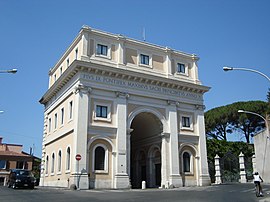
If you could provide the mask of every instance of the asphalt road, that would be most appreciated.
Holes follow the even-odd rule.
[[[29,189],[13,189],[5,187],[0,187],[0,201],[3,202],[65,202],[71,202],[75,201],[82,202],[86,201],[97,202],[105,201],[130,202],[145,202],[143,201],[152,202],[177,202],[181,201],[190,202],[207,202],[211,201],[218,202],[258,202],[270,201],[270,185],[264,187],[264,197],[257,198],[255,195],[254,184],[231,184],[229,185],[217,185],[205,187],[185,187],[168,190],[151,189],[141,190],[85,190],[73,191],[65,189],[57,189],[41,187],[38,187],[33,190]]]

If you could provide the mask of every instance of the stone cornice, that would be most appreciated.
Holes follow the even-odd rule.
[[[107,64],[109,65],[99,63],[94,61],[88,62],[83,61],[75,60],[69,67],[61,76],[48,90],[43,96],[40,100],[40,104],[45,104],[70,80],[76,73],[80,72],[93,73],[99,75],[106,76],[119,79],[124,79],[129,81],[138,82],[145,84],[154,85],[162,87],[194,93],[202,94],[206,92],[210,89],[209,87],[188,82],[178,80],[178,79],[167,78],[164,76],[159,76],[148,73],[139,72],[135,70],[130,68],[113,66],[112,64]]]

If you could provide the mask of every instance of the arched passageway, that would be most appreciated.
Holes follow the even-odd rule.
[[[132,188],[140,188],[142,181],[146,181],[146,187],[160,187],[161,183],[161,138],[161,134],[163,130],[163,126],[160,120],[153,114],[149,112],[142,112],[135,117],[130,125],[133,130],[131,133],[130,144],[130,172],[131,182]]]

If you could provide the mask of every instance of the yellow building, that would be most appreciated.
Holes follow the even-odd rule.
[[[138,188],[144,180],[147,187],[174,187],[195,185],[200,186],[210,184],[207,160],[204,120],[203,94],[208,91],[209,87],[203,86],[199,80],[197,62],[199,58],[193,54],[189,54],[160,46],[93,29],[84,25],[78,35],[57,63],[49,72],[49,88],[39,102],[45,106],[41,180],[40,184],[44,186],[55,186],[68,187],[73,184],[82,189],[97,188]],[[78,154],[82,157],[79,161],[74,158]]]

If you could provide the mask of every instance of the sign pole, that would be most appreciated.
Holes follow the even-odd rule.
[[[79,162],[81,159],[81,155],[79,154],[78,153],[75,157],[75,158],[77,162],[77,190],[80,190],[79,185]]]

